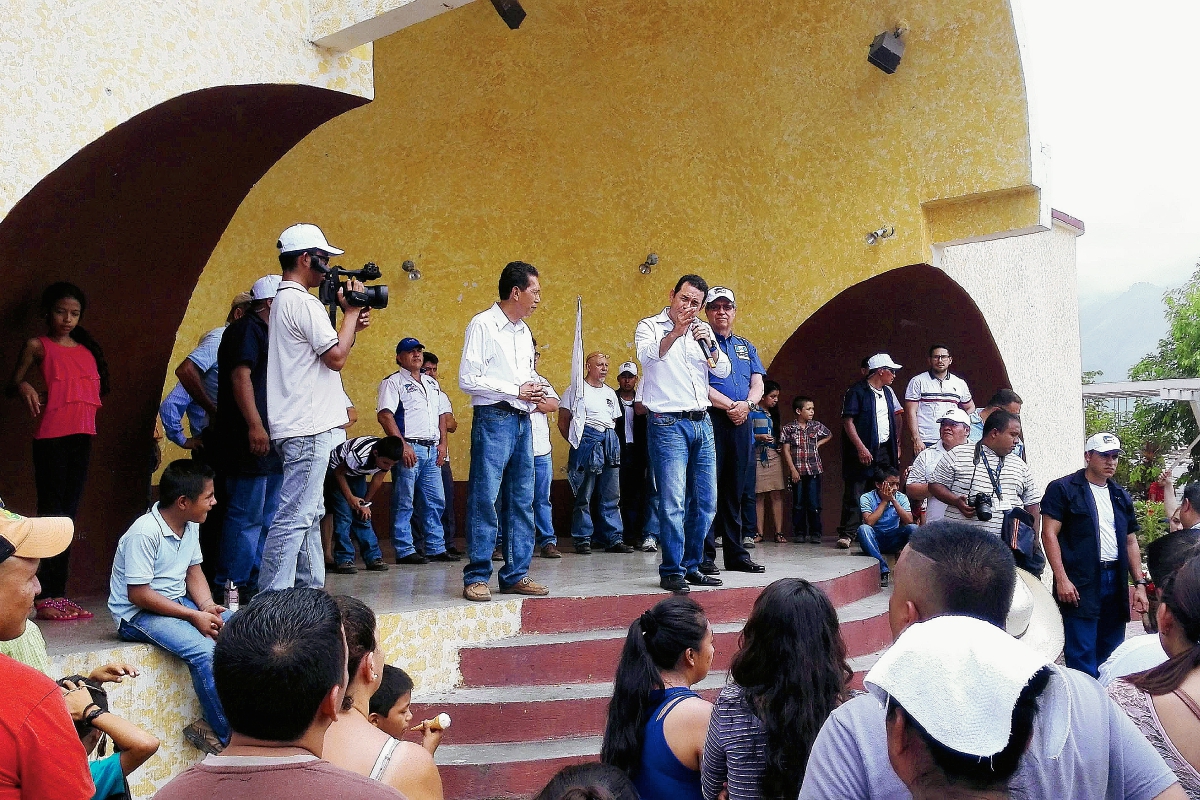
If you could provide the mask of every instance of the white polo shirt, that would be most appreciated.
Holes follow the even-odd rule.
[[[348,422],[345,400],[339,373],[321,362],[321,356],[338,343],[338,335],[329,320],[326,308],[298,282],[281,281],[271,309],[268,333],[267,409],[271,440],[302,436],[311,436],[340,427]]]
[[[927,448],[917,455],[909,472],[908,483],[930,484],[934,482],[933,477],[936,469],[942,458],[948,453],[940,439],[934,445]],[[926,511],[925,519],[926,523],[942,519],[947,507],[945,503],[931,494],[924,503]]]
[[[644,374],[639,389],[643,403],[649,411],[659,413],[676,413],[708,409],[709,372],[719,378],[729,377],[733,365],[719,347],[717,353],[718,365],[710,371],[704,347],[687,332],[673,344],[664,356],[659,356],[660,341],[675,327],[668,314],[669,308],[664,308],[660,314],[640,320],[635,331],[635,343],[638,359],[642,365]]]
[[[488,309],[476,315],[467,326],[459,371],[459,385],[461,390],[471,396],[472,406],[489,405],[504,401],[520,410],[531,412],[536,405],[518,399],[521,384],[535,380],[533,341],[531,331],[522,319],[513,324],[497,303]]]
[[[597,387],[592,386],[585,381],[583,385],[584,395],[585,425],[591,427],[601,429],[615,429],[616,425],[615,420],[622,416],[621,404],[615,392],[611,387],[604,385]],[[574,402],[575,396],[574,387],[568,387],[563,396],[562,401],[563,405],[569,408]]]
[[[535,458],[550,454],[552,450],[548,420],[548,415],[542,412],[532,411],[530,417],[532,430],[533,452]],[[550,382],[539,374],[535,373],[535,379],[541,382],[545,389],[547,396],[557,400],[559,397]]]
[[[944,381],[937,378],[929,371],[924,371],[914,376],[908,383],[905,394],[905,401],[917,401],[917,415],[918,433],[923,442],[934,442],[940,438],[939,420],[946,411],[970,402],[972,398],[969,388],[963,379],[948,372]]]
[[[408,370],[400,370],[384,379],[379,386],[377,412],[387,410],[397,416],[397,409],[403,406],[403,430],[405,439],[440,440],[439,418],[442,406],[442,393],[435,379],[422,373],[418,381]]]

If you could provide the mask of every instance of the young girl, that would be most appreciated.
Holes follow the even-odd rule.
[[[76,516],[87,473],[97,410],[109,388],[108,365],[96,340],[79,324],[87,304],[82,289],[62,281],[49,286],[41,296],[48,334],[27,340],[22,352],[9,389],[19,395],[38,424],[33,444],[33,454],[38,516]],[[35,603],[38,619],[63,620],[90,618],[92,614],[65,597],[70,547],[60,555],[42,560],[38,573],[42,590]],[[27,378],[34,364],[39,365],[45,389],[44,398]]]
[[[775,528],[774,540],[779,543],[786,542],[782,527],[782,498],[784,487],[784,475],[779,452],[778,432],[779,426],[777,406],[780,394],[779,383],[767,379],[764,383],[764,393],[758,405],[753,408],[750,415],[755,440],[757,536],[754,541],[762,541],[765,525],[766,500],[770,499],[773,523]]]

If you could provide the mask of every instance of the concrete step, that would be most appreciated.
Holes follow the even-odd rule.
[[[610,628],[568,633],[526,634],[460,649],[460,668],[463,687],[500,687],[605,682],[613,679],[627,630]],[[887,594],[878,593],[838,608],[842,634],[850,657],[865,655],[886,646],[891,640],[887,617]],[[715,655],[712,669],[725,671],[736,648],[743,621],[713,624]]]

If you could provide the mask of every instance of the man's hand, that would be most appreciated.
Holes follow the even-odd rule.
[[[975,509],[968,504],[968,498],[964,495],[959,495],[953,505],[967,518],[975,518]]]
[[[182,446],[183,449],[191,451],[203,448],[203,442],[200,436],[186,438]]]
[[[224,623],[219,615],[206,611],[198,611],[193,613],[189,620],[198,631],[203,635],[209,638],[215,639]]]
[[[545,387],[539,382],[531,381],[520,385],[518,393],[518,399],[535,404],[541,402],[545,395]]]
[[[924,443],[918,438],[914,438],[913,443],[913,448],[914,456],[918,455],[926,449]]]
[[[64,680],[60,687],[65,703],[73,721],[78,722],[83,720],[87,710],[93,703],[90,692],[84,684]]]
[[[691,327],[692,336],[707,349],[706,341],[716,342],[716,337],[711,326],[706,322],[698,319]]]
[[[125,677],[136,677],[140,674],[136,667],[123,663],[117,662],[99,666],[88,675],[89,680],[95,683],[121,683]]]
[[[861,464],[868,467],[872,462],[873,458],[869,450],[865,446],[860,444],[857,449],[858,459]]]
[[[360,307],[350,306],[345,296],[345,292],[363,292],[365,287],[359,279],[352,279],[346,281],[344,289],[340,287],[337,294],[337,301],[344,313],[349,313],[352,311],[357,311]]]
[[[357,320],[355,329],[356,333],[361,331],[370,325],[370,307],[362,307]]]
[[[356,514],[364,521],[370,521],[372,517],[371,505],[366,505],[367,500],[358,497],[354,497],[351,505],[355,510]]]
[[[437,445],[437,455],[435,465],[440,468],[445,462],[448,456],[448,451],[447,444],[443,441]]]
[[[1080,597],[1076,588],[1065,573],[1054,575],[1054,580],[1055,594],[1060,603],[1079,606]],[[1138,587],[1141,592],[1141,598],[1144,602],[1146,598],[1144,587]]]
[[[1134,592],[1134,597],[1132,605],[1133,611],[1140,614],[1144,613],[1148,610],[1149,606],[1146,588],[1144,585],[1136,585]]]
[[[249,449],[252,455],[259,457],[263,457],[269,452],[270,446],[270,441],[267,432],[263,426],[260,424],[250,428],[248,435],[249,441]]]
[[[678,316],[674,321],[674,327],[669,335],[674,338],[678,338],[687,333],[698,312],[697,308],[681,311]]]
[[[417,460],[413,447],[405,440],[403,448],[401,461],[404,467],[410,469],[416,466]]]
[[[745,401],[736,401],[726,412],[730,420],[736,425],[742,425],[747,421],[750,411],[749,404]]]

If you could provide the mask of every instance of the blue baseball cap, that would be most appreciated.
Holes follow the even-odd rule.
[[[397,354],[415,349],[424,349],[423,344],[417,339],[413,337],[405,337],[397,344],[396,351]]]

